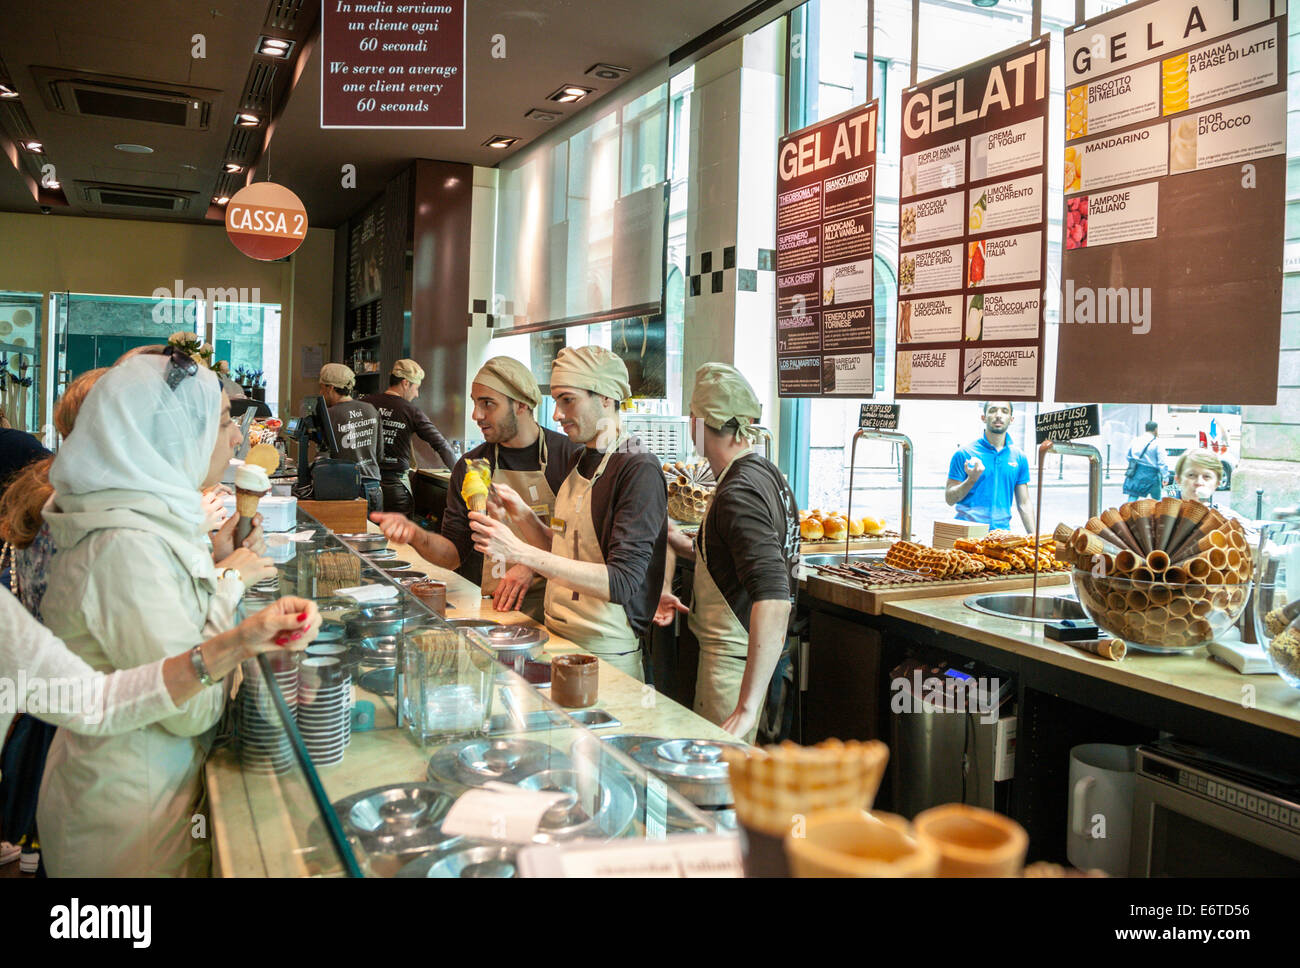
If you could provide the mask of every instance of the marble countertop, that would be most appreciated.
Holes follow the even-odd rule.
[[[1040,624],[996,617],[973,611],[963,605],[966,595],[893,602],[884,607],[884,614],[1078,673],[1292,736],[1300,738],[1300,690],[1294,690],[1275,674],[1244,675],[1210,657],[1204,646],[1182,654],[1149,654],[1130,649],[1125,659],[1117,662],[1098,657],[1046,637]],[[1070,588],[1054,588],[1043,594],[1060,595],[1070,593]]]
[[[305,876],[337,868],[337,860],[315,863],[305,835],[317,812],[298,770],[282,776],[263,776],[242,771],[235,754],[227,748],[211,756],[206,767],[214,842],[214,873],[223,876]],[[355,731],[341,763],[317,770],[330,802],[370,788],[405,781],[424,781],[433,746],[422,747],[396,725],[391,697],[381,697],[354,686],[355,698],[372,702],[376,709],[375,728],[367,732]],[[679,704],[601,661],[596,706],[614,715],[622,725],[598,730],[595,734],[642,733],[666,737],[735,741],[734,737]],[[400,558],[448,585],[448,618],[480,617],[508,624],[536,624],[520,612],[497,612],[472,581],[425,561],[411,546],[389,543]],[[567,750],[580,731],[569,726],[528,732],[525,737]],[[524,713],[542,708],[534,689],[522,686],[510,690]],[[559,653],[584,651],[566,640],[553,634],[544,647],[544,659]]]

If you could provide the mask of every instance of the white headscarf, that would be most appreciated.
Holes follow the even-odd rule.
[[[51,468],[50,481],[60,500],[112,491],[121,493],[121,506],[134,506],[132,494],[162,500],[177,525],[192,525],[197,536],[205,522],[199,489],[206,477],[220,424],[220,384],[215,374],[200,365],[195,374],[181,378],[173,390],[165,380],[172,356],[139,355],[114,366],[97,381],[78,412],[75,429],[62,446]]]

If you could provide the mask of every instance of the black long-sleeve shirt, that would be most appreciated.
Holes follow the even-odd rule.
[[[414,404],[395,394],[380,392],[360,398],[379,410],[384,433],[384,455],[379,467],[385,478],[401,476],[411,465],[411,437],[413,433],[431,446],[448,469],[454,468],[456,460],[446,439],[432,421]]]
[[[385,456],[385,441],[381,429],[381,418],[376,408],[363,401],[350,399],[328,408],[339,447],[338,459],[356,462],[362,478],[377,480],[381,478],[380,468]]]

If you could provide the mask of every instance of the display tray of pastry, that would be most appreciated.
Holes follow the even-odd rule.
[[[801,536],[804,553],[823,553],[845,547],[847,540],[849,551],[878,550],[886,548],[899,537],[899,533],[888,530],[886,521],[883,517],[865,516],[849,518],[845,512],[838,511],[824,512],[819,509],[799,511]]]

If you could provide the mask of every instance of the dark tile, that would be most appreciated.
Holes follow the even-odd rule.
[[[706,251],[700,255],[700,267],[702,273],[708,273],[712,271],[712,251]]]
[[[717,293],[721,293],[723,290],[723,280],[724,274],[722,270],[712,272],[712,292]]]
[[[473,328],[475,314],[471,312],[472,313],[467,314],[467,328]]]
[[[685,264],[685,273],[688,277],[691,273],[691,258],[690,254],[687,254]]]
[[[477,313],[487,313],[487,301],[484,299],[475,299],[473,302],[473,311]]]
[[[756,292],[756,279],[757,273],[755,269],[738,269],[737,280],[737,290],[741,291]]]
[[[487,314],[486,319],[487,325],[490,329],[494,327],[495,318],[493,314]]]
[[[758,253],[758,270],[773,271],[776,265],[775,250],[759,248]]]
[[[724,247],[723,254],[723,270],[736,267],[736,248],[735,245]]]
[[[691,296],[699,296],[701,293],[701,277],[698,273],[690,277],[690,292]]]

